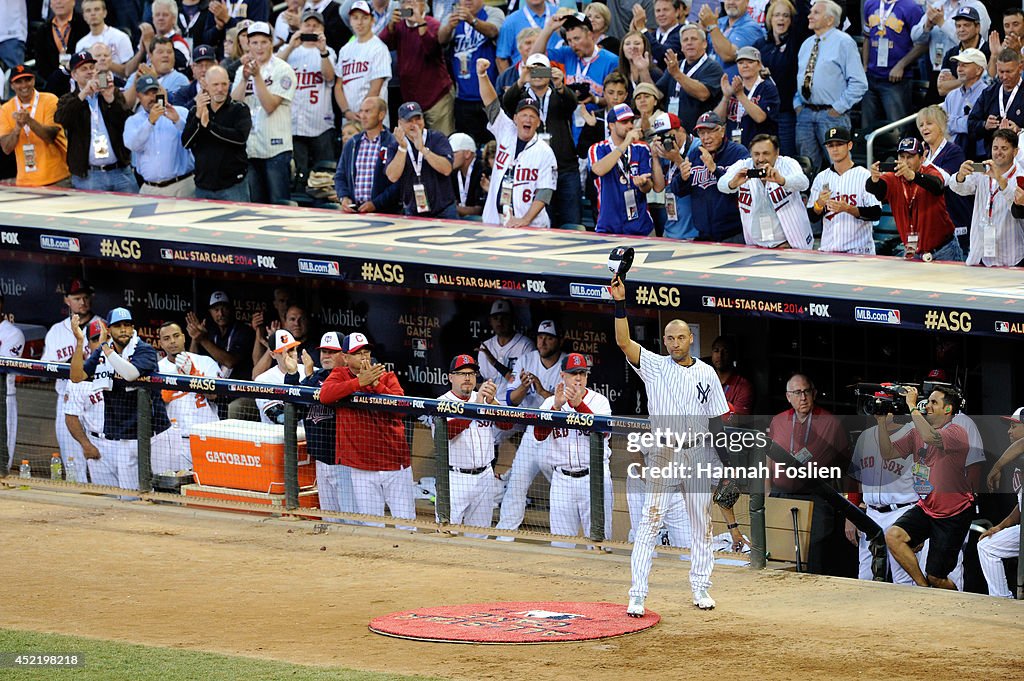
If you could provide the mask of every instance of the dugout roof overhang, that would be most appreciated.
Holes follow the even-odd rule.
[[[353,284],[538,299],[546,298],[604,305],[602,286],[608,282],[607,255],[615,245],[635,247],[637,257],[628,278],[630,302],[644,308],[761,316],[841,324],[866,324],[1005,337],[1024,332],[1024,272],[1015,269],[971,267],[957,264],[907,262],[889,257],[853,256],[613,236],[559,230],[501,229],[470,222],[340,214],[335,211],[58,190],[33,190],[0,187],[0,250],[59,254],[126,263],[314,278]]]

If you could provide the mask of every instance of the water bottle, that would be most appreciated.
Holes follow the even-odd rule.
[[[22,460],[19,469],[19,478],[26,479],[31,478],[31,468],[29,464],[28,460]]]
[[[65,477],[66,481],[71,482],[77,482],[76,467],[74,458],[69,457],[66,463],[65,470]]]
[[[50,467],[50,476],[51,480],[62,480],[62,463],[59,454],[55,453],[51,456]]]

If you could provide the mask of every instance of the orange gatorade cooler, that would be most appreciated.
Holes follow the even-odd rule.
[[[196,483],[205,486],[213,486],[271,494],[284,494],[284,426],[280,425],[230,419],[214,422],[194,425],[190,434],[190,444]],[[315,485],[315,467],[313,459],[306,452],[304,429],[300,426],[298,430],[298,478],[300,488]]]

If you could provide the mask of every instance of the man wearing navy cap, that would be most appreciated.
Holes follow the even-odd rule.
[[[95,60],[88,52],[79,52],[72,56],[69,64],[72,78],[77,85],[77,91],[63,95],[59,100],[53,120],[64,127],[67,138],[67,158],[72,177],[72,186],[78,189],[135,193],[139,190],[130,167],[130,153],[124,144],[123,137],[125,122],[131,114],[124,96],[111,79],[102,90],[96,77]]]
[[[665,187],[661,165],[652,163],[650,148],[641,141],[642,133],[639,127],[634,127],[635,112],[626,104],[618,104],[606,113],[610,138],[594,144],[589,151],[589,167],[597,177],[600,207],[595,232],[647,236],[654,230],[654,224],[648,209],[646,196],[649,191],[661,192]]]
[[[386,149],[387,158],[391,159],[386,170],[386,176],[391,182],[399,184],[406,215],[421,217],[436,217],[454,220],[458,218],[454,190],[450,181],[453,153],[447,137],[439,131],[426,129],[423,111],[419,103],[412,101],[401,105],[399,109],[399,122],[394,133],[394,139]]]
[[[194,197],[195,185],[193,177],[194,165],[193,155],[182,146],[181,136],[188,113],[188,109],[167,104],[167,92],[153,76],[145,75],[136,80],[135,86],[140,107],[125,123],[125,144],[135,155],[135,170],[144,182],[140,188],[141,194],[186,198]]]
[[[187,86],[179,88],[171,92],[169,101],[174,105],[189,108],[194,104],[195,99],[199,92],[205,90],[205,77],[208,67],[218,64],[215,49],[207,45],[197,45],[192,51],[192,80]]]

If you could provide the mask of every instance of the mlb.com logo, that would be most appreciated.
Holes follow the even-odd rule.
[[[570,297],[595,300],[611,300],[611,296],[606,286],[593,284],[581,283],[570,283]]]
[[[717,301],[715,296],[702,296],[702,305],[705,307],[717,307]]]
[[[439,283],[439,278],[437,274],[433,273],[424,273],[425,284],[431,284],[435,285]]]
[[[1010,324],[1005,321],[995,321],[995,331],[1001,333],[1010,333]]]
[[[901,313],[898,309],[863,307],[859,306],[855,308],[855,321],[862,322],[895,325],[901,325]]]
[[[173,250],[168,248],[161,248],[160,250],[161,258],[171,260],[175,259]]]
[[[47,250],[51,250],[69,252],[80,252],[80,243],[79,238],[49,235],[40,235],[40,247]]]
[[[336,261],[329,261],[306,259],[298,259],[298,268],[300,273],[330,276],[340,276],[340,264]]]

